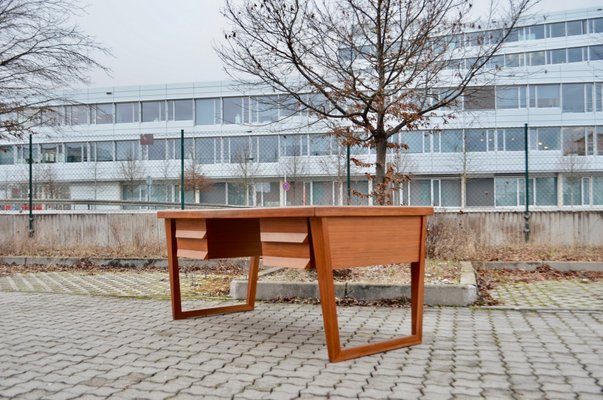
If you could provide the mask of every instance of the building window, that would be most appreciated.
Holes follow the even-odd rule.
[[[113,161],[114,157],[113,156],[114,151],[113,146],[113,142],[97,142],[95,143],[91,143],[91,151],[92,161],[98,162],[102,162]]]
[[[249,137],[245,136],[246,137],[232,137],[224,139],[225,143],[224,150],[225,152],[224,157],[224,161],[230,163],[242,163],[244,164],[253,161],[253,156],[251,147]]]
[[[527,53],[528,61],[530,66],[538,66],[545,65],[545,51],[535,51],[537,52],[533,52]]]
[[[465,148],[467,152],[479,152],[496,151],[496,143],[495,139],[496,131],[494,130],[473,129],[465,130]]]
[[[204,204],[212,204],[221,205],[226,204],[226,183],[214,183],[211,190],[205,191],[200,192],[200,202]]]
[[[40,144],[40,153],[41,157],[40,161],[43,163],[55,163],[59,161],[62,154],[62,145],[56,144]]]
[[[552,38],[558,37],[562,37],[566,36],[565,22],[561,22],[559,23],[548,24],[547,27],[547,37]]]
[[[570,63],[586,61],[588,60],[588,51],[587,47],[576,47],[574,48],[568,48],[567,51],[567,62]]]
[[[567,61],[566,54],[566,50],[565,48],[563,49],[559,49],[551,50],[547,51],[548,60],[547,63],[550,64],[559,64],[566,63]]]
[[[505,67],[523,67],[525,64],[525,57],[524,53],[514,53],[512,54],[505,54],[504,59],[505,57]]]
[[[116,161],[131,161],[139,159],[139,141],[115,141],[116,149]]]
[[[3,145],[1,146],[0,147],[0,165],[10,165],[15,163],[13,146]]]
[[[195,160],[200,164],[213,164],[217,161],[215,160],[216,150],[216,138],[196,138],[195,141],[195,149],[196,153]]]
[[[222,119],[221,116],[222,109],[221,106],[221,98],[210,98],[206,99],[195,99],[195,125],[209,125],[220,124]]]
[[[466,185],[466,203],[467,207],[490,207],[494,206],[494,179],[490,178],[472,178],[467,180]]]
[[[258,139],[258,153],[257,162],[276,162],[278,159],[278,136],[259,136]]]
[[[407,146],[406,152],[411,153],[420,153],[424,152],[424,133],[420,131],[408,131],[401,134],[401,139],[403,144]]]
[[[497,86],[496,89],[497,101],[496,105],[498,109],[507,109],[526,108],[526,86]]]
[[[521,178],[496,178],[495,181],[496,198],[495,203],[496,206],[516,206],[525,204],[525,180]]]
[[[142,103],[142,122],[160,122],[166,120],[166,105],[165,101],[147,101]]]
[[[223,124],[249,124],[249,97],[231,97],[222,99],[223,105]]]
[[[312,205],[333,205],[333,181],[327,181],[321,182],[314,181],[312,184]]]
[[[533,179],[530,188],[533,188],[531,196],[531,202],[536,205],[543,206],[553,206],[557,205],[557,178],[553,177],[541,177]]]
[[[590,46],[589,49],[589,58],[591,61],[602,60],[603,60],[603,45],[599,45],[595,46]]]
[[[184,121],[193,120],[193,102],[189,99],[184,100],[168,100],[168,120],[173,121]]]
[[[464,106],[465,110],[491,110],[495,108],[495,90],[494,86],[484,86],[478,87],[467,88],[464,97]]]
[[[565,177],[563,184],[563,197],[565,206],[575,206],[588,205],[590,198],[590,178],[588,177],[568,176],[570,177]]]
[[[463,152],[463,130],[443,130],[440,135],[441,148],[441,152]]]
[[[89,113],[90,107],[87,105],[75,105],[70,107],[70,119],[68,123],[71,125],[80,125],[89,124]]]
[[[184,151],[184,159],[192,159],[194,155],[194,143],[192,138],[184,138],[184,145],[182,150],[181,139],[169,139],[167,144],[168,148],[168,159],[181,159],[182,153]]]
[[[87,161],[87,147],[86,143],[65,143],[66,162],[69,162],[67,163],[83,162]]]
[[[114,115],[114,105],[111,103],[107,103],[105,104],[97,104],[92,106],[93,113],[94,117],[95,124],[112,124]]]
[[[140,114],[139,103],[135,102],[131,102],[127,103],[115,103],[116,111],[116,123],[127,123],[140,122]]]
[[[603,18],[597,18],[595,19],[591,19],[587,22],[589,22],[589,33],[603,33]]]
[[[603,176],[597,176],[592,178],[593,192],[593,204],[598,205],[603,205]]]
[[[581,113],[585,112],[587,103],[586,98],[587,86],[591,87],[591,97],[592,95],[592,84],[587,84],[580,83],[576,84],[562,84],[562,111],[565,112],[577,113]],[[592,106],[592,99],[591,101],[591,108]]]
[[[303,150],[307,149],[307,146],[302,143],[307,140],[307,135],[281,135],[280,138],[281,149],[280,156],[288,157],[305,155],[307,154]]]
[[[166,160],[166,139],[154,139],[152,144],[143,145],[143,149],[145,150],[146,154],[146,160]]]
[[[545,35],[545,25],[541,24],[542,25],[534,25],[527,28],[528,30],[527,38],[528,40],[532,40],[543,39]]]
[[[280,205],[280,187],[279,182],[264,182],[255,184],[256,202],[256,206],[269,207],[276,207]]]
[[[499,129],[497,130],[498,136],[498,150],[507,151],[525,151],[525,133],[524,129],[520,128],[508,128],[503,130]]]
[[[582,35],[586,33],[586,20],[579,20],[577,21],[570,21],[566,22],[566,30],[567,36],[569,36]]]
[[[277,121],[279,117],[279,107],[278,96],[255,96],[250,99],[251,105],[251,123],[268,123]]]
[[[563,154],[567,156],[570,155],[592,155],[594,149],[593,142],[594,132],[593,128],[577,127],[564,127],[562,131],[563,135]]]
[[[530,107],[543,108],[551,108],[560,106],[560,84],[547,84],[545,85],[530,85]]]
[[[544,127],[542,128],[530,128],[530,149],[533,150],[545,151],[554,150],[560,150],[560,127]]]

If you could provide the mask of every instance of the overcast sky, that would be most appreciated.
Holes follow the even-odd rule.
[[[111,76],[99,71],[92,72],[90,82],[91,86],[115,86],[203,81],[228,79],[219,60],[212,47],[212,43],[221,41],[224,37],[225,21],[220,13],[223,1],[215,0],[88,0],[89,4],[84,14],[76,21],[84,31],[93,36],[112,52],[112,57],[100,57],[99,61],[112,70]],[[542,0],[532,12],[547,11],[559,11],[571,9],[603,6],[603,0]],[[479,5],[489,0],[473,0]]]

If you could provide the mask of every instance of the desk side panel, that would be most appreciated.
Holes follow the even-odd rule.
[[[419,261],[420,256],[421,224],[421,216],[412,216],[388,217],[377,216],[373,217],[325,217],[323,222],[326,226],[329,238],[331,258],[333,268],[344,268],[395,263],[407,263]]]

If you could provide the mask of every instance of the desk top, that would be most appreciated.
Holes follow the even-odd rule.
[[[296,206],[294,207],[251,208],[210,209],[194,210],[171,210],[159,211],[157,214],[158,218],[162,218],[169,219],[174,218],[201,219],[224,218],[262,218],[285,217],[330,217],[353,216],[416,216],[433,215],[433,207],[382,206]]]

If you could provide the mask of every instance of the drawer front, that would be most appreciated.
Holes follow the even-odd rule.
[[[175,221],[176,229],[175,234],[177,245],[177,256],[182,257],[205,260],[208,255],[206,220],[204,219],[176,219]]]
[[[307,268],[311,267],[311,258],[310,241],[307,218],[264,218],[260,220],[260,235],[262,250],[263,264],[267,266],[272,266],[296,268]]]

